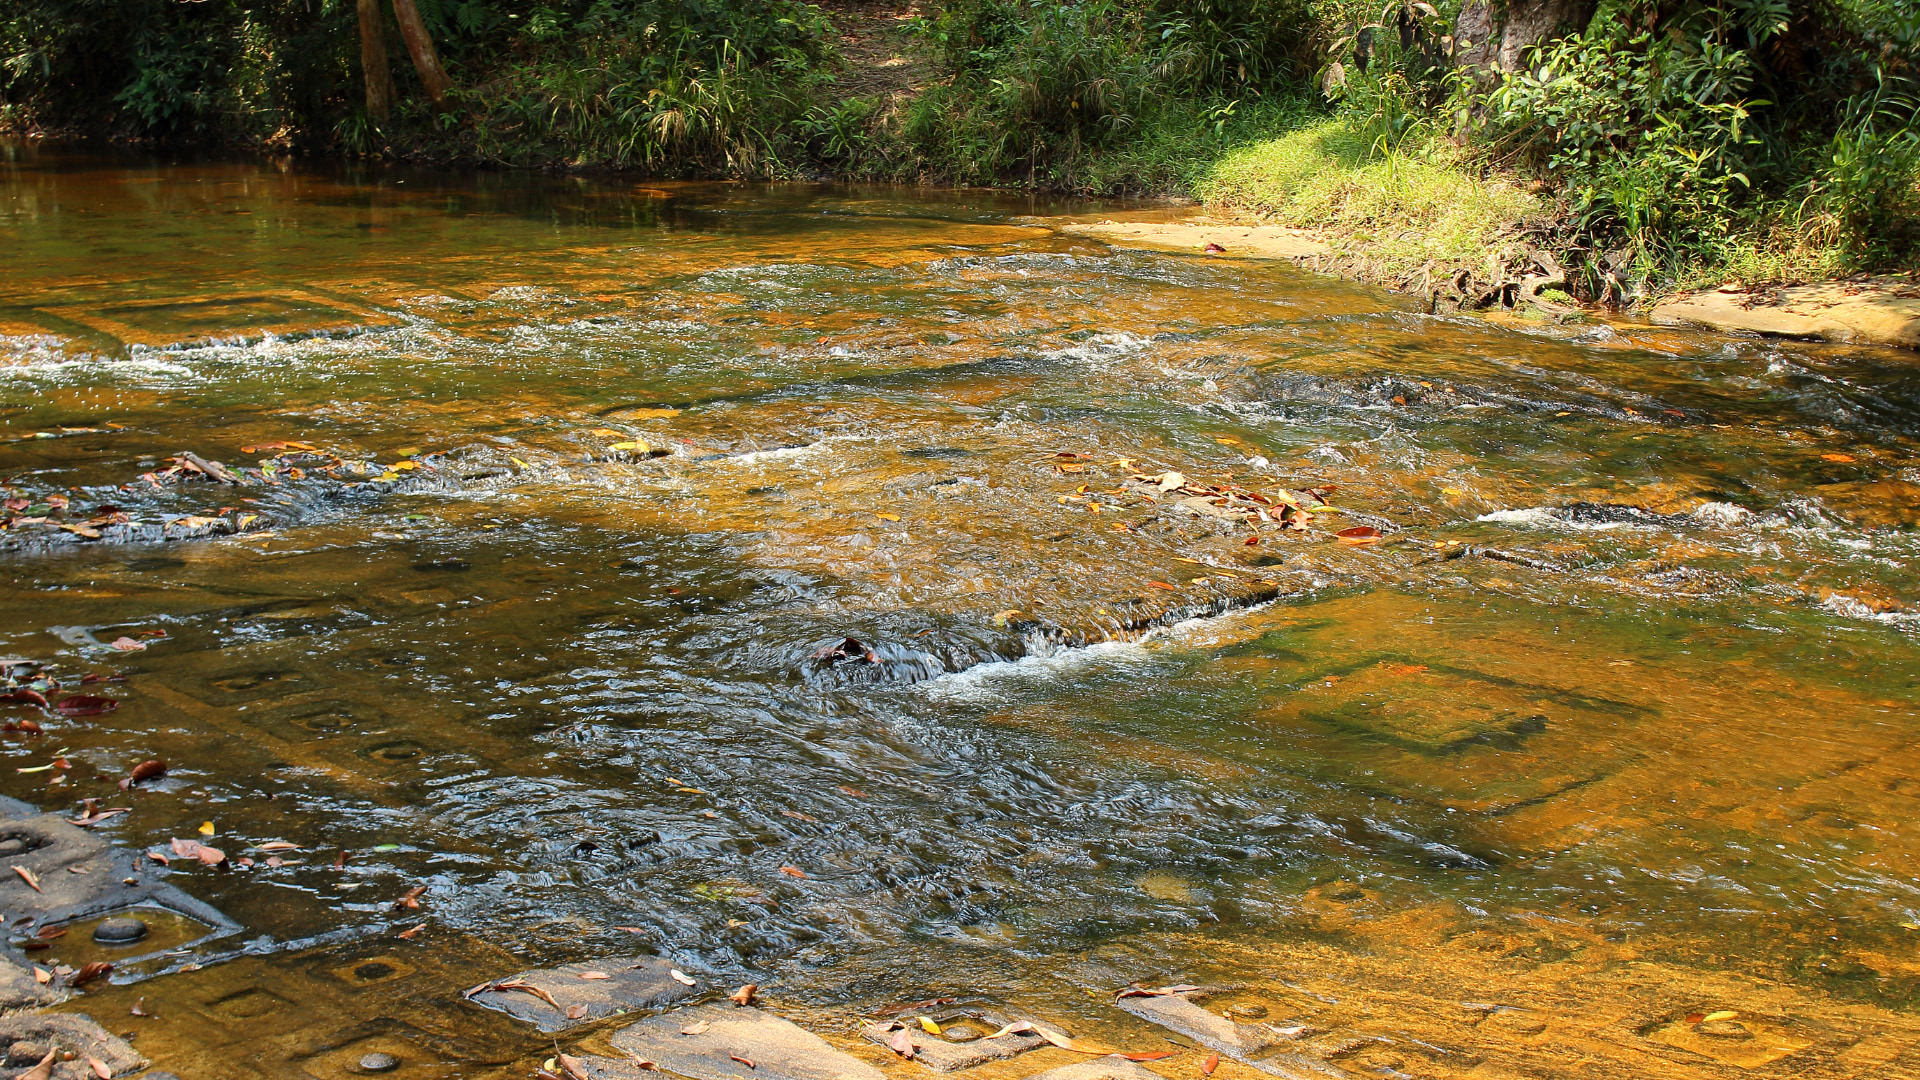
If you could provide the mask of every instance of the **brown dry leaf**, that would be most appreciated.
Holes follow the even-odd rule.
[[[492,985],[481,989],[497,991],[518,990],[534,995],[545,1001],[557,1010],[561,1008],[549,992],[522,980],[508,980],[490,984]]]
[[[298,845],[284,841],[270,841],[257,846],[257,850],[265,852],[274,852],[300,849]]]
[[[728,997],[732,1001],[738,1006],[745,1007],[751,1005],[757,991],[757,984],[748,983],[742,986],[735,992]]]
[[[744,1058],[729,1049],[727,1056],[750,1069],[755,1067],[751,1059]]]
[[[87,1060],[88,1066],[98,1080],[112,1080],[113,1074],[111,1068],[98,1058],[88,1056]]]
[[[851,796],[864,799],[869,797],[865,792],[847,786],[841,785],[836,789]]]
[[[128,777],[120,782],[120,786],[124,791],[147,780],[164,776],[168,770],[168,764],[162,759],[152,759],[135,766]]]
[[[50,1048],[45,1056],[31,1069],[19,1074],[16,1080],[51,1080],[54,1065],[57,1059],[59,1051],[55,1048]]]
[[[1169,591],[1178,591],[1177,587],[1171,584],[1155,580],[1147,582],[1147,585]]]
[[[333,864],[333,868],[337,870],[346,868],[351,854],[345,849],[341,849]]]
[[[152,1015],[144,1008],[144,998],[142,995],[130,1009],[130,1014],[134,1016],[143,1017],[148,1017]]]
[[[30,870],[24,867],[16,866],[13,869],[25,882],[37,892],[43,891],[36,875]]]
[[[1220,1057],[1218,1053],[1212,1053],[1202,1062],[1202,1070],[1203,1076],[1210,1076],[1218,1069],[1220,1062]]]
[[[1198,990],[1200,987],[1189,984],[1177,984],[1164,987],[1150,988],[1133,985],[1116,993],[1116,1000],[1137,997],[1166,996]]]
[[[585,1062],[566,1054],[562,1053],[555,1056],[565,1075],[573,1080],[591,1080],[590,1074],[586,1071]]]
[[[700,1021],[680,1028],[680,1034],[687,1036],[696,1036],[705,1033],[710,1027],[710,1023],[704,1021]]]
[[[420,908],[419,898],[427,891],[428,886],[422,885],[411,889],[393,902],[393,908],[398,909],[402,908],[415,909]]]
[[[100,961],[94,961],[86,964],[68,978],[68,986],[77,987],[102,976],[111,971],[114,965],[108,962]]]
[[[782,815],[793,819],[809,823],[818,823],[818,819],[802,813],[790,810],[781,810]]]
[[[173,855],[185,859],[196,859],[202,846],[199,841],[188,839],[173,838],[170,843]]]
[[[568,1008],[566,1012],[567,1019],[572,1020],[578,1020],[586,1016],[588,1010],[588,1006],[584,1004],[576,1004]]]
[[[49,984],[52,979],[52,973],[40,967],[36,964],[33,969],[36,983],[43,985]]]
[[[120,636],[110,643],[111,647],[119,651],[128,652],[146,650],[147,644],[126,636]]]
[[[421,923],[399,933],[397,936],[402,939],[411,940],[421,933],[428,925],[427,923]]]
[[[219,866],[227,861],[227,856],[222,850],[201,844],[196,854],[200,862],[209,866]]]
[[[607,980],[613,976],[605,972],[589,970],[578,974],[578,978],[585,980]]]
[[[1371,526],[1356,526],[1337,532],[1336,539],[1341,543],[1356,546],[1364,546],[1377,543],[1383,535],[1379,529]]]
[[[916,1052],[912,1035],[909,1029],[902,1028],[893,1035],[888,1044],[889,1048],[906,1058],[911,1059]]]
[[[631,1064],[640,1069],[650,1071],[654,1071],[658,1069],[658,1065],[656,1063],[627,1051],[628,1056]]]
[[[1822,460],[1845,463],[1851,463],[1856,460],[1852,455],[1841,453],[1825,453],[1821,455]]]
[[[792,866],[780,866],[781,872],[793,877],[803,879],[809,877],[806,873]]]
[[[1034,1025],[1026,1021],[1015,1021],[984,1037],[990,1039],[1016,1034],[1037,1033]]]
[[[167,865],[169,861],[168,857],[164,854],[159,852],[150,851],[146,853],[149,859],[161,865]]]

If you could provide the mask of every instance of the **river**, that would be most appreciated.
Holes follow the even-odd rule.
[[[76,1002],[182,1077],[325,1076],[364,1033],[430,1049],[408,1076],[525,1076],[552,1045],[458,1000],[462,988],[523,966],[650,951],[715,984],[747,982],[830,1037],[873,1008],[940,995],[1030,1009],[1117,1044],[1158,1043],[1108,995],[1130,981],[1206,983],[1347,1042],[1321,1056],[1351,1076],[1916,1076],[1920,849],[1919,632],[1920,368],[1910,354],[1724,337],[1595,320],[1559,326],[1429,314],[1405,298],[1276,263],[1110,248],[1053,226],[1131,209],[976,192],[809,185],[694,184],[152,158],[10,143],[0,157],[0,465],[11,526],[0,531],[0,653],[116,700],[111,713],[42,717],[45,735],[0,735],[13,764],[0,792],[48,809],[129,806],[96,830],[132,848],[196,837],[253,866],[170,867],[169,879],[246,926],[238,938],[104,981]],[[113,782],[153,758],[169,773],[124,793]]]

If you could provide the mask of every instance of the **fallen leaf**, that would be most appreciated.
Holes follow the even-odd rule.
[[[614,443],[609,446],[610,450],[632,451],[644,454],[652,452],[649,444],[642,440],[633,440]]]
[[[55,1047],[48,1050],[47,1054],[31,1069],[19,1074],[16,1080],[51,1080],[54,1064],[60,1051]]]
[[[1220,1056],[1216,1053],[1212,1053],[1202,1062],[1202,1070],[1203,1076],[1211,1076],[1217,1069],[1220,1063]]]
[[[197,840],[173,838],[170,843],[173,854],[178,857],[188,859],[197,858],[201,845]]]
[[[482,987],[483,990],[503,991],[518,990],[531,994],[545,1001],[558,1011],[561,1007],[548,991],[521,980],[508,980],[494,983],[489,987]]]
[[[202,864],[210,866],[219,866],[227,861],[227,856],[222,850],[212,847],[202,845],[196,853],[197,857]]]
[[[144,650],[149,646],[145,643],[126,636],[120,636],[110,643],[114,649],[127,652]]]
[[[1341,543],[1356,546],[1364,546],[1379,542],[1383,534],[1379,529],[1371,526],[1356,526],[1336,532],[1336,539]]]
[[[1822,459],[1828,461],[1846,463],[1851,463],[1856,460],[1852,455],[1841,453],[1826,453],[1821,455]]]
[[[1156,478],[1158,489],[1163,492],[1172,490],[1186,485],[1186,479],[1183,474],[1173,471],[1167,471]]]
[[[1705,1015],[1702,1022],[1712,1022],[1733,1019],[1739,1015],[1736,1011],[1728,1010],[1719,1010]]]
[[[345,849],[341,849],[333,864],[334,869],[344,869],[347,865],[351,854]]]
[[[676,968],[670,970],[670,975],[677,981],[688,986],[696,986],[698,981]]]
[[[781,872],[793,877],[803,879],[809,877],[806,873],[792,866],[780,866]]]
[[[1226,249],[1217,243],[1209,242],[1204,246],[1203,251],[1207,255],[1225,253]]]
[[[1164,1059],[1176,1055],[1178,1051],[1152,1051],[1148,1052],[1132,1052],[1115,1055],[1130,1061],[1151,1061]]]
[[[586,971],[578,974],[578,978],[591,981],[596,980],[604,980],[611,979],[611,975],[605,972],[595,971]]]
[[[682,1027],[679,1032],[685,1036],[696,1036],[705,1033],[711,1026],[709,1022],[701,1021]]]
[[[1705,1015],[1701,1013],[1690,1013],[1685,1018],[1685,1022],[1689,1024],[1698,1024],[1705,1020]]]
[[[144,1008],[144,996],[138,998],[130,1010],[130,1015],[141,1017],[148,1017],[152,1015]]]
[[[628,1056],[631,1064],[640,1070],[653,1071],[659,1069],[656,1063],[633,1054],[628,1050]]]
[[[52,978],[52,973],[40,967],[36,964],[33,968],[36,983],[43,985],[50,983]]]
[[[907,1029],[902,1028],[893,1035],[888,1044],[889,1048],[906,1058],[911,1059],[916,1051],[911,1032]]]
[[[782,810],[781,812],[784,816],[808,823],[818,823],[818,819],[805,814],[790,810]]]
[[[146,853],[148,858],[153,861],[162,865],[166,865],[170,862],[167,856],[159,852],[150,851]]]
[[[942,1034],[942,1030],[939,1024],[929,1017],[925,1015],[918,1015],[916,1020],[922,1030],[931,1035],[937,1036]]]
[[[1146,583],[1151,587],[1155,587],[1170,591],[1178,591],[1177,587],[1171,584],[1159,581],[1150,581]]]
[[[612,929],[635,934],[643,934],[647,932],[645,928],[628,926],[616,926]]]
[[[1117,992],[1115,996],[1117,1000],[1135,997],[1146,997],[1174,995],[1197,990],[1201,987],[1189,984],[1178,984],[1162,987],[1150,988],[1134,985]]]
[[[0,701],[17,701],[29,703],[42,707],[49,707],[49,702],[45,696],[30,688],[15,688],[0,697]]]
[[[298,845],[284,841],[270,841],[257,846],[257,850],[264,852],[274,852],[290,850],[298,850]]]
[[[104,975],[113,970],[113,964],[102,961],[94,961],[86,964],[68,978],[68,986],[77,987]]]
[[[751,1005],[757,991],[757,984],[748,983],[742,986],[735,992],[728,997],[732,1001],[738,1006],[745,1007]]]
[[[838,790],[851,796],[864,799],[869,797],[866,793],[844,785],[839,785]]]
[[[565,1075],[573,1080],[591,1080],[590,1074],[586,1070],[584,1062],[579,1059],[562,1053],[557,1055],[557,1059]]]
[[[876,517],[888,521],[897,522],[901,520],[900,516],[896,514],[884,512],[876,512]]]
[[[411,909],[416,909],[420,908],[419,898],[428,890],[428,886],[423,885],[415,887],[394,901],[392,906],[396,909],[404,908]]]
[[[111,1068],[98,1058],[88,1056],[87,1063],[97,1080],[112,1080],[113,1073]]]
[[[65,698],[54,705],[55,710],[64,716],[73,717],[99,715],[118,709],[119,701],[115,699],[86,695],[74,695]]]
[[[124,790],[148,780],[164,776],[168,771],[168,764],[163,759],[152,759],[135,766],[127,778],[121,781],[119,786]]]
[[[735,1053],[729,1052],[729,1057],[735,1061],[743,1064],[750,1070],[756,1068],[755,1063],[751,1060]]]
[[[24,867],[16,866],[13,869],[25,882],[37,892],[43,892],[36,875],[30,870]]]
[[[1113,1048],[1102,1046],[1073,1039],[1062,1033],[1039,1025],[1032,1025],[1032,1031],[1056,1047],[1078,1053],[1101,1056],[1117,1053]]]
[[[397,937],[408,940],[412,940],[418,935],[427,927],[428,923],[421,923],[399,933]]]
[[[588,1006],[584,1004],[576,1004],[567,1008],[566,1015],[567,1019],[572,1020],[578,1020],[586,1016],[588,1010]]]
[[[998,1038],[1014,1034],[1036,1033],[1034,1025],[1026,1021],[1015,1021],[984,1037],[989,1039]]]
[[[198,832],[202,835],[209,836],[215,835],[216,829],[214,825],[211,821],[206,821],[198,828]]]

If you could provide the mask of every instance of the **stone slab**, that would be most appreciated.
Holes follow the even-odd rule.
[[[1669,326],[1697,326],[1717,330],[1850,343],[1881,344],[1920,350],[1920,287],[1909,281],[1890,278],[1831,282],[1756,290],[1728,288],[1684,295],[1656,307],[1650,315],[1655,324]]]
[[[540,997],[522,990],[490,990],[472,995],[469,1000],[534,1025],[542,1032],[552,1033],[634,1011],[664,1008],[691,996],[697,991],[671,977],[672,964],[653,956],[630,956],[521,972],[498,982],[524,981],[545,991],[560,1005],[558,1009]],[[605,973],[606,979],[582,978],[590,973]],[[580,1014],[569,1018],[569,1010]]]
[[[758,1008],[711,1004],[678,1010],[642,1021],[613,1034],[610,1041],[617,1050],[655,1062],[660,1068],[692,1080],[886,1080],[883,1072],[837,1049],[801,1027]],[[734,1054],[753,1062],[752,1068],[732,1058]]]
[[[0,1009],[9,1012],[54,1004],[66,999],[69,993],[52,985],[39,985],[30,967],[5,956],[0,956]]]
[[[149,1063],[124,1040],[107,1032],[85,1014],[15,1016],[0,1019],[0,1077],[10,1080],[32,1069],[52,1047],[77,1054],[75,1061],[58,1063],[53,1070],[53,1080],[94,1080],[87,1058],[99,1059],[117,1077],[144,1070]]]
[[[1072,1063],[1047,1070],[1030,1076],[1025,1080],[1164,1080],[1157,1074],[1140,1064],[1118,1056],[1111,1055],[1092,1060]]]
[[[1286,1032],[1264,1023],[1242,1024],[1212,1012],[1188,1000],[1186,993],[1119,999],[1117,1006],[1140,1018],[1183,1035],[1235,1061],[1288,1080],[1312,1080],[1316,1078],[1344,1078],[1350,1074],[1330,1064],[1286,1048],[1296,1045],[1298,1032]]]
[[[948,1072],[973,1067],[997,1060],[1007,1060],[1023,1053],[1049,1044],[1037,1035],[1009,1035],[991,1039],[983,1037],[964,1042],[956,1042],[926,1033],[910,1017],[901,1022],[906,1026],[896,1029],[885,1023],[867,1023],[860,1028],[861,1035],[883,1046],[889,1045],[899,1030],[906,1030],[911,1037],[915,1051],[913,1060],[935,1071]],[[1010,1022],[996,1013],[979,1016],[979,1025],[987,1028],[985,1035]]]

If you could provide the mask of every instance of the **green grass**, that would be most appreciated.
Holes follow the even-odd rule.
[[[1264,214],[1280,223],[1323,233],[1338,246],[1365,253],[1386,263],[1390,271],[1416,268],[1428,262],[1480,266],[1524,225],[1549,219],[1555,210],[1550,202],[1497,178],[1483,179],[1441,144],[1374,155],[1365,136],[1353,130],[1347,118],[1336,116],[1306,123],[1289,132],[1229,149],[1198,178],[1194,194],[1213,207]]]

